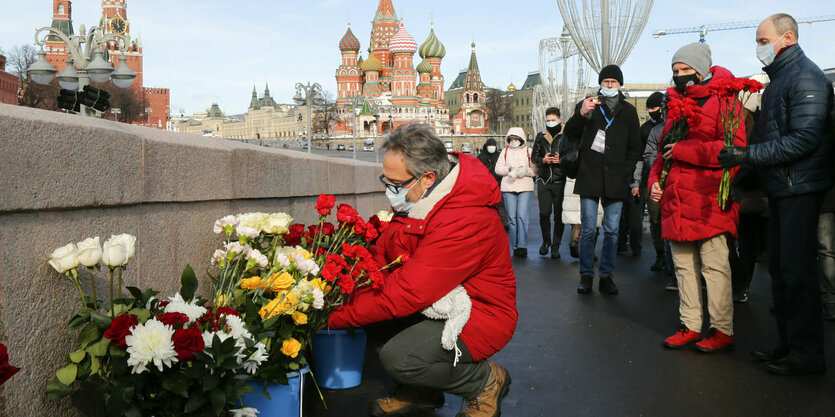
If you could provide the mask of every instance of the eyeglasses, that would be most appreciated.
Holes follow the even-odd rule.
[[[393,193],[398,193],[400,188],[403,188],[407,184],[418,178],[413,176],[406,180],[402,182],[394,184],[390,183],[385,180],[385,175],[380,175],[379,179],[386,188]]]

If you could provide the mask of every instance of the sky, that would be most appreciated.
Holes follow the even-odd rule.
[[[226,114],[245,113],[254,84],[260,97],[267,82],[276,101],[291,104],[296,82],[318,82],[330,93],[336,93],[335,69],[342,62],[338,44],[349,23],[365,52],[378,0],[200,0],[131,0],[126,3],[132,37],[141,36],[144,49],[144,86],[170,88],[172,114],[200,112],[217,102]],[[399,17],[405,17],[406,28],[419,44],[427,38],[431,21],[447,52],[441,67],[448,86],[469,61],[472,41],[475,45],[483,82],[490,87],[505,88],[512,82],[520,87],[529,72],[538,70],[539,40],[559,36],[564,24],[555,0],[392,0]],[[709,0],[689,1],[656,0],[643,34],[622,67],[626,83],[669,83],[671,57],[679,47],[698,40],[697,33],[651,37],[656,30],[740,21],[759,20],[778,12],[789,13],[798,19],[835,14],[835,3],[810,0],[783,1],[771,0]],[[0,0],[0,48],[7,52],[16,45],[32,44],[35,29],[51,25],[51,0]],[[709,33],[706,39],[712,50],[714,65],[723,65],[739,76],[762,72],[755,54],[755,28]],[[807,55],[822,68],[835,68],[835,21],[801,24],[799,40]],[[72,5],[74,27],[97,25],[101,14],[101,0],[75,0]],[[415,65],[421,60],[416,53]]]

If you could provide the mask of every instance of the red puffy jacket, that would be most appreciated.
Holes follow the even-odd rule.
[[[373,254],[390,262],[403,253],[410,254],[410,260],[387,276],[380,292],[367,288],[354,294],[349,302],[332,313],[328,323],[331,328],[359,327],[368,324],[411,315],[431,305],[460,284],[464,287],[472,301],[471,314],[460,336],[475,361],[484,360],[503,348],[510,340],[514,332],[517,320],[515,277],[507,247],[509,243],[495,206],[501,199],[498,184],[482,163],[472,156],[454,153],[460,160],[450,173],[434,190],[411,209],[408,218],[396,217],[371,249]]]
[[[724,145],[724,131],[720,115],[719,98],[709,94],[709,85],[713,82],[734,76],[726,68],[715,66],[710,69],[713,76],[707,84],[687,86],[685,95],[701,104],[701,119],[697,125],[691,126],[685,139],[675,144],[672,154],[673,162],[668,175],[660,204],[661,208],[662,238],[673,241],[695,241],[710,238],[726,232],[736,237],[738,220],[738,204],[734,202],[727,205],[724,211],[718,206],[718,193],[723,171],[716,158]],[[649,179],[650,191],[653,184],[659,181],[665,160],[660,156],[666,150],[659,148],[659,155],[652,167]],[[736,146],[745,146],[746,140],[744,120],[736,131],[734,142]],[[682,96],[675,88],[668,88],[669,98],[678,98]],[[661,137],[665,137],[674,123],[668,118]]]

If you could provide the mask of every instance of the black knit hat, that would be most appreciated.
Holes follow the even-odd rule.
[[[662,103],[664,96],[661,92],[654,92],[647,98],[646,105],[647,109],[651,108],[660,107]]]
[[[615,79],[619,82],[622,87],[624,83],[623,80],[623,75],[621,69],[616,65],[612,64],[606,66],[602,68],[599,74],[598,80],[598,84],[602,84],[602,81],[607,78],[611,78]]]

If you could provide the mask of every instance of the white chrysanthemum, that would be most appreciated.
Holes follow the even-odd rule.
[[[296,265],[300,272],[302,276],[314,276],[318,275],[319,271],[319,267],[317,263],[312,259],[306,259],[303,254],[297,253],[293,253],[291,256],[293,261]]]
[[[291,262],[287,255],[281,253],[277,253],[275,258],[275,262],[280,265],[281,265],[282,269],[288,268]]]
[[[259,412],[256,408],[248,407],[242,407],[244,408],[230,410],[231,417],[256,417]]]
[[[143,324],[138,324],[125,339],[127,345],[128,365],[132,366],[132,373],[141,373],[147,370],[147,364],[152,363],[162,372],[165,365],[169,367],[178,362],[172,339],[174,332],[173,328],[155,319],[151,319]]]
[[[232,226],[232,228],[236,227],[239,223],[238,219],[232,215],[228,215],[216,221],[213,228],[213,232],[218,234],[224,232],[224,226]]]
[[[222,260],[226,258],[227,252],[223,250],[219,249],[218,249],[214,251],[214,252],[211,259],[211,265],[215,265]]]
[[[268,359],[268,355],[266,347],[264,344],[259,342],[254,346],[255,350],[247,359],[243,364],[243,366],[247,372],[251,374],[255,374],[262,363]]]
[[[224,245],[224,249],[228,252],[232,252],[240,254],[241,253],[245,253],[244,245],[243,247],[239,242],[235,241],[236,242],[230,242]]]
[[[246,329],[245,325],[240,317],[233,315],[225,315],[225,322],[229,329],[229,334],[236,339],[252,338],[251,333]]]
[[[321,289],[315,287],[312,291],[314,298],[312,305],[313,308],[319,310],[323,308],[324,304],[324,294]]]
[[[298,250],[303,248],[299,247],[281,246],[283,247],[278,247],[276,250],[276,256],[282,255],[288,258],[289,260],[290,255],[296,252]]]
[[[189,319],[189,323],[193,322],[204,315],[207,311],[205,308],[196,304],[196,300],[192,300],[191,302],[186,302],[178,292],[174,297],[169,297],[169,303],[164,310],[166,313],[171,312],[175,312],[185,314]]]
[[[310,301],[307,297],[311,292],[313,287],[311,283],[305,279],[301,279],[292,289],[290,293],[298,299],[301,300],[305,300]],[[300,301],[297,306],[296,309],[300,311],[305,312],[310,308],[310,304],[303,301]]]
[[[246,237],[251,239],[255,238],[259,236],[259,230],[255,228],[242,225],[237,225],[236,232],[239,238],[242,236],[246,236]]]
[[[256,249],[251,249],[247,254],[247,259],[253,259],[257,262],[258,266],[262,268],[266,268],[269,262],[268,258]]]

